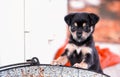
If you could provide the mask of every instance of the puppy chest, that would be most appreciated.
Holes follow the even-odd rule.
[[[77,54],[80,54],[80,52],[84,55],[88,53],[92,53],[92,48],[83,46],[84,47],[78,47],[76,50]]]
[[[69,56],[70,56],[78,58],[78,56],[89,54],[93,53],[92,52],[92,48],[88,47],[75,47],[77,48],[72,51],[73,52],[70,51],[66,54]]]
[[[88,53],[92,54],[90,53],[92,53],[92,48],[87,46],[77,46],[74,44],[69,44],[66,46],[66,50],[69,52],[67,52],[67,56],[74,55],[79,55],[81,53],[84,55]]]
[[[83,47],[80,47],[76,49],[76,53],[79,54],[81,52],[82,48]]]
[[[70,61],[71,65],[75,65],[73,64],[78,63],[82,61],[82,56],[83,58],[82,54],[81,49],[76,49],[78,50],[74,50],[68,57],[69,61]]]
[[[87,55],[92,53],[92,49],[87,47],[80,47],[75,50],[70,54],[69,54],[68,58],[72,66],[73,65],[76,63],[79,63],[84,59],[88,56]]]

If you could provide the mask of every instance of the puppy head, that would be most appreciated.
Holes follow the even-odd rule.
[[[90,36],[91,36],[94,30],[95,25],[99,20],[99,18],[96,14],[92,13],[71,13],[67,15],[64,17],[65,22],[68,24],[69,30],[74,40],[78,41],[76,42],[81,42],[85,40]]]

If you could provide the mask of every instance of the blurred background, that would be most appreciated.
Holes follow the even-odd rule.
[[[119,60],[120,52],[120,4],[120,0],[0,0],[0,66],[17,63],[26,61],[26,59],[29,59],[33,57],[38,57],[40,61],[41,64],[50,64],[50,63],[54,58],[54,57],[60,48],[65,45],[66,40],[68,35],[66,23],[64,21],[64,16],[72,12],[91,12],[95,13],[100,16],[100,20],[96,25],[96,29],[94,33],[95,44],[99,47],[99,50],[106,49],[107,47],[107,52],[110,50],[111,54],[106,55],[111,57],[109,60],[110,62],[112,57],[115,61],[115,57],[116,55]],[[119,61],[117,60],[117,62],[108,67],[104,68],[104,71],[114,77],[118,77],[120,76],[118,72],[120,69]],[[109,55],[114,54],[114,57],[113,57]],[[103,51],[102,54],[104,53]]]

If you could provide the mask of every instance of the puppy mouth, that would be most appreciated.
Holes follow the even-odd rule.
[[[81,42],[85,40],[85,38],[81,37],[77,37],[76,40],[77,42]]]
[[[82,42],[82,40],[80,39],[75,40],[78,42]]]
[[[85,40],[85,39],[81,33],[81,35],[77,35],[76,32],[72,32],[74,33],[71,32],[73,38],[76,42],[81,42]]]

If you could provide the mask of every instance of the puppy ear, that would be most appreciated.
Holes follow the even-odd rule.
[[[96,14],[92,13],[90,13],[89,16],[91,20],[91,25],[95,25],[99,20],[99,18]]]
[[[71,24],[72,19],[75,14],[76,13],[71,13],[67,15],[64,17],[65,22],[69,25]]]

